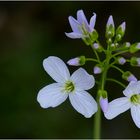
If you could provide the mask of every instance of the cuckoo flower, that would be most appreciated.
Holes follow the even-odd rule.
[[[77,70],[70,76],[69,70],[68,69],[64,62],[59,58],[58,57],[50,56],[43,61],[43,64],[44,68],[46,71],[56,82],[52,84],[46,86],[39,91],[37,98],[37,100],[40,104],[42,108],[55,107],[61,104],[62,103],[69,97],[70,102],[74,108],[76,110],[87,118],[91,117],[97,110],[97,104],[93,97],[86,91],[85,90],[91,89],[94,85],[95,84],[95,80],[93,76],[88,74],[83,68],[80,68]]]
[[[116,99],[109,103],[108,109],[106,113],[105,111],[105,117],[108,119],[112,119],[119,115],[120,114],[128,110],[129,108],[131,111],[131,115],[134,122],[137,127],[140,128],[140,81],[133,81],[129,83],[129,84],[123,92],[123,95],[124,93],[125,97],[123,97]]]
[[[83,38],[88,36],[90,34],[88,33],[92,33],[94,30],[95,23],[96,19],[96,14],[94,13],[95,14],[91,17],[90,22],[89,24],[88,22],[83,11],[84,10],[78,10],[77,13],[77,20],[71,16],[68,17],[69,21],[71,27],[73,32],[69,33],[65,33],[67,37],[73,38],[74,39],[79,38]]]

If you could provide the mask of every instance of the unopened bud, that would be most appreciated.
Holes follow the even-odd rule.
[[[98,38],[98,32],[94,29],[92,33],[90,33],[90,37],[93,44]]]
[[[124,35],[126,27],[126,23],[124,22],[117,28],[116,33],[116,38],[115,39],[117,42],[121,40]]]
[[[94,74],[100,74],[102,71],[101,67],[97,66],[95,66],[93,70]]]
[[[122,37],[120,34],[117,34],[115,39],[116,41],[120,41]]]
[[[128,48],[129,48],[131,44],[129,43],[131,42],[127,42],[123,45]]]
[[[99,44],[98,43],[94,43],[93,46],[94,49],[99,49]]]
[[[110,38],[108,38],[107,41],[108,44],[111,44],[112,43],[112,39]]]
[[[99,97],[100,97],[99,101],[101,108],[104,113],[107,111],[108,107],[108,102],[107,91],[103,90],[99,90],[98,93]]]
[[[130,63],[132,66],[136,66],[140,67],[140,58],[134,57],[132,57],[130,61]]]
[[[84,65],[86,60],[85,57],[86,56],[81,56],[79,57],[78,57],[71,59],[67,62],[68,65],[75,66],[79,66]]]
[[[123,34],[125,31],[126,27],[126,23],[124,22],[119,26],[121,27]]]
[[[133,81],[137,81],[137,79],[133,74],[129,76],[127,80],[129,82]]]
[[[115,46],[118,47],[120,45],[117,43],[115,43]]]
[[[111,14],[108,19],[107,24],[106,26],[109,27],[110,26],[114,27],[114,23],[113,16]]]
[[[126,63],[126,59],[123,57],[118,57],[117,60],[118,64],[122,65]]]
[[[133,81],[137,81],[137,79],[131,72],[127,71],[124,73],[123,72],[122,78],[127,81],[129,82]]]
[[[114,36],[115,32],[114,22],[113,19],[112,14],[108,19],[106,27],[106,38],[112,38]]]
[[[115,44],[113,42],[111,45],[112,48],[115,48]]]
[[[98,43],[94,43],[92,47],[94,47],[92,48],[98,51],[98,52],[102,52],[102,46]]]
[[[132,44],[130,47],[130,53],[134,53],[140,50],[140,43],[134,43],[136,44]]]
[[[100,102],[99,100],[101,108],[104,113],[107,112],[108,106],[108,98],[104,98],[100,97]]]

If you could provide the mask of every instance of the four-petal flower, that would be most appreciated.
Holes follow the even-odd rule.
[[[108,119],[112,119],[119,115],[120,114],[128,110],[129,109],[131,109],[131,115],[134,122],[139,129],[140,127],[140,81],[133,81],[129,83],[129,84],[123,92],[123,94],[127,97],[123,97],[116,99],[109,103],[108,109],[106,113],[105,111],[105,117]]]
[[[49,75],[57,82],[49,85],[48,85],[39,91],[37,98],[37,100],[40,104],[42,108],[55,107],[61,104],[62,103],[69,97],[71,103],[75,110],[76,110],[87,118],[91,117],[97,110],[97,104],[93,97],[86,91],[85,90],[91,89],[94,85],[95,84],[95,80],[93,76],[88,74],[83,68],[80,68],[77,70],[70,76],[69,70],[68,69],[64,62],[59,58],[58,57],[50,56],[43,61],[43,64],[44,68]]]

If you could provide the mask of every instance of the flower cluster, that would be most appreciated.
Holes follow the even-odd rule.
[[[93,62],[93,73],[95,77],[91,74],[89,74],[82,68],[77,69],[70,77],[70,73],[65,63],[59,58],[54,56],[50,56],[43,61],[43,66],[46,72],[54,79],[55,83],[48,85],[39,91],[37,98],[37,100],[40,104],[42,108],[55,107],[59,105],[69,98],[71,104],[75,110],[83,115],[87,118],[89,118],[96,113],[99,108],[98,103],[103,112],[105,117],[110,120],[114,118],[120,114],[130,109],[133,120],[137,127],[140,128],[140,81],[129,71],[122,71],[121,65],[128,63],[132,66],[140,67],[140,58],[135,57],[127,58],[120,56],[125,53],[134,53],[140,50],[140,43],[131,44],[128,42],[121,43],[126,30],[126,23],[124,22],[115,28],[114,20],[112,14],[107,20],[105,37],[107,43],[107,47],[103,47],[98,38],[99,36],[97,30],[95,29],[96,15],[94,12],[89,23],[87,20],[83,11],[84,10],[77,10],[77,20],[71,16],[68,17],[69,22],[73,32],[65,33],[67,37],[74,39],[82,39],[84,43],[92,49],[94,54],[94,58],[89,58],[85,56],[79,56],[68,60],[67,64],[73,66],[80,66],[84,65],[89,61]],[[108,102],[108,93],[105,87],[105,83],[108,81],[115,82],[120,85],[124,88],[123,93],[125,97],[121,97],[110,102]],[[122,82],[117,80],[113,78],[109,78],[108,70],[112,68],[120,72],[122,76],[122,81],[125,80],[128,82],[128,86],[125,86]],[[94,99],[87,91],[95,86],[95,80],[99,88],[97,92],[97,100]],[[96,74],[101,75],[97,77],[96,78]]]

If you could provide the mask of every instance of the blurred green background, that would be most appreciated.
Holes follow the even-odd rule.
[[[66,62],[71,58],[81,55],[92,56],[90,48],[86,47],[81,40],[73,40],[66,37],[64,32],[70,32],[71,30],[68,21],[68,16],[71,15],[75,17],[78,9],[83,9],[88,19],[91,17],[94,11],[97,15],[96,28],[100,35],[99,40],[105,44],[104,36],[105,32],[105,26],[109,15],[113,15],[115,23],[117,26],[125,20],[127,24],[126,34],[124,38],[125,41],[135,42],[140,41],[140,2],[71,2],[49,2],[0,2],[0,75],[0,112],[1,110],[0,119],[0,138],[76,138],[92,138],[93,130],[93,122],[94,116],[88,120],[75,111],[68,100],[56,108],[50,108],[46,110],[41,108],[36,100],[37,95],[39,90],[46,85],[52,83],[53,81],[49,75],[47,75],[42,66],[43,59],[51,55],[57,56],[61,58]],[[125,113],[110,121],[105,119],[102,114],[102,138],[140,138],[140,131],[134,124],[131,118],[130,111],[125,112]],[[107,85],[109,93],[109,100],[111,100],[122,95],[122,88],[115,84],[109,83]],[[127,70],[130,70],[140,78],[140,68],[131,68],[126,64],[123,68]],[[85,67],[89,73],[92,73],[92,69],[95,64],[89,63]],[[117,78],[122,76],[115,71],[110,71],[109,75]],[[96,93],[95,94],[96,87],[89,92],[95,97]],[[78,67],[69,67],[71,72],[75,71]]]

